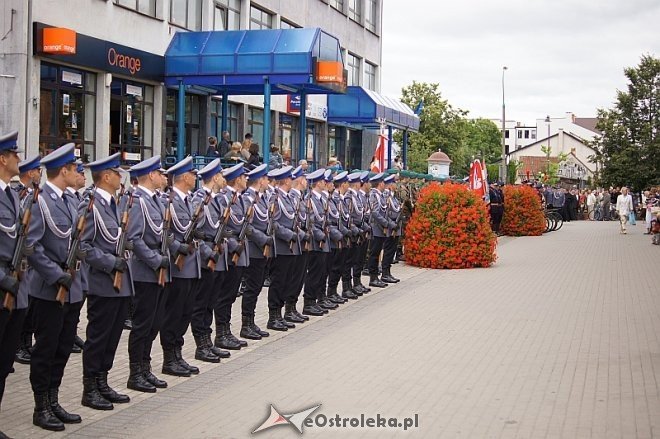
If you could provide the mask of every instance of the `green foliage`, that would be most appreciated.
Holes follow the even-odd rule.
[[[560,179],[557,175],[560,165],[560,163],[566,160],[569,154],[565,153],[560,153],[557,157],[558,160],[555,162],[550,161],[551,156],[552,152],[552,148],[548,145],[549,146],[541,146],[541,151],[545,153],[548,160],[548,164],[546,169],[543,175],[548,177],[543,180],[547,183],[554,185],[558,183]]]
[[[420,117],[420,128],[418,133],[411,133],[409,137],[408,164],[411,171],[427,173],[428,169],[427,158],[440,148],[454,160],[453,154],[460,148],[463,135],[463,118],[466,113],[461,110],[454,109],[447,101],[443,99],[439,90],[439,84],[419,83],[413,80],[413,84],[402,89],[402,96],[401,101],[414,108],[423,100],[424,108]]]
[[[603,168],[599,179],[602,184],[617,186],[627,185],[638,191],[660,183],[660,141],[658,137],[660,130],[660,59],[645,54],[637,67],[627,67],[624,71],[629,83],[626,91],[618,91],[614,109],[598,109],[599,120],[597,128],[604,133],[597,143],[598,151],[591,159]]]
[[[514,184],[516,181],[518,175],[518,171],[522,168],[523,164],[520,162],[516,160],[511,160],[508,165],[507,168],[507,183],[510,184]],[[499,166],[496,168],[499,169]]]

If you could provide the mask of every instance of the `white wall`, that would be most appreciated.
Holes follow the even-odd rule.
[[[577,158],[588,168],[591,173],[595,172],[597,166],[593,163],[590,163],[588,157],[595,152],[583,143],[568,135],[564,131],[560,129],[557,135],[551,137],[549,141],[545,140],[529,146],[527,148],[511,152],[510,155],[510,160],[516,160],[521,156],[544,157],[547,155],[540,149],[544,146],[551,146],[550,156],[555,157],[562,153],[570,154],[573,149]]]

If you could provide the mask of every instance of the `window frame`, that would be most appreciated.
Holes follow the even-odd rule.
[[[203,8],[204,4],[204,0],[169,0],[169,12],[168,23],[176,27],[193,31],[201,31],[203,26],[202,25]],[[185,23],[183,24],[175,22],[172,17],[173,5],[176,2],[185,2]],[[198,27],[191,27],[190,6],[191,2],[197,2],[198,23]]]
[[[362,0],[348,0],[348,15],[349,19],[358,23],[362,23]]]
[[[367,81],[365,80],[364,85],[363,83],[364,88],[374,91],[376,91],[377,84],[376,83],[376,78],[377,66],[365,60],[364,67],[365,65],[364,72],[364,79],[368,78],[371,80]],[[373,88],[369,86],[372,82],[373,79]],[[371,68],[373,71],[371,72],[367,71]]]
[[[346,63],[348,71],[348,86],[360,86],[362,72],[361,71],[361,58],[358,56],[350,52],[347,52],[347,57]],[[351,60],[355,60],[357,63],[357,65],[352,64]],[[352,80],[356,79],[356,77],[358,82],[356,83]],[[356,70],[352,69],[356,67]]]
[[[379,33],[378,32],[378,0],[366,0],[364,15],[364,27],[369,31],[375,34]]]
[[[256,30],[273,29],[274,14],[271,13],[266,10],[252,4],[250,6],[250,21],[249,30]],[[258,11],[260,15],[259,20],[256,20],[253,15],[253,11]],[[268,17],[268,23],[264,23],[264,16]],[[259,26],[254,28],[253,25]]]

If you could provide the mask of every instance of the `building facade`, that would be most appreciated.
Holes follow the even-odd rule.
[[[1,6],[0,32],[6,37],[0,42],[0,92],[8,104],[0,106],[0,125],[3,131],[17,130],[28,155],[45,154],[67,142],[76,142],[81,157],[87,162],[121,151],[126,165],[157,154],[170,155],[177,142],[179,126],[176,114],[178,92],[163,85],[164,55],[175,32],[211,30],[249,30],[303,27],[319,27],[338,38],[341,44],[348,85],[357,85],[376,91],[380,88],[382,43],[382,0],[4,0]],[[295,105],[295,96],[273,96],[271,104],[271,141],[280,147],[286,159],[292,162],[305,158],[323,167],[329,156],[337,156],[347,166],[361,166],[375,146],[370,132],[327,123],[327,99],[325,95],[308,96],[306,127],[299,127],[299,110]],[[202,87],[190,87],[185,94],[185,124],[186,154],[205,154],[208,136],[221,137],[222,101]],[[228,128],[231,140],[240,141],[248,131],[261,146],[264,117],[263,96],[229,96]],[[62,39],[51,40],[55,28],[74,31],[75,35],[75,55]],[[300,129],[306,129],[306,157],[298,157]]]

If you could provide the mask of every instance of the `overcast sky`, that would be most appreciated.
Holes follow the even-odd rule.
[[[383,29],[382,94],[399,98],[401,88],[415,81],[439,83],[442,94],[453,106],[469,111],[469,117],[500,118],[502,109],[502,66],[508,66],[504,79],[505,87],[506,118],[532,124],[538,118],[563,116],[568,110],[580,117],[594,117],[598,107],[611,107],[618,89],[625,89],[627,83],[622,68],[637,65],[642,54],[660,55],[660,0],[466,0],[446,2],[435,0],[409,0],[404,2],[384,0]]]

